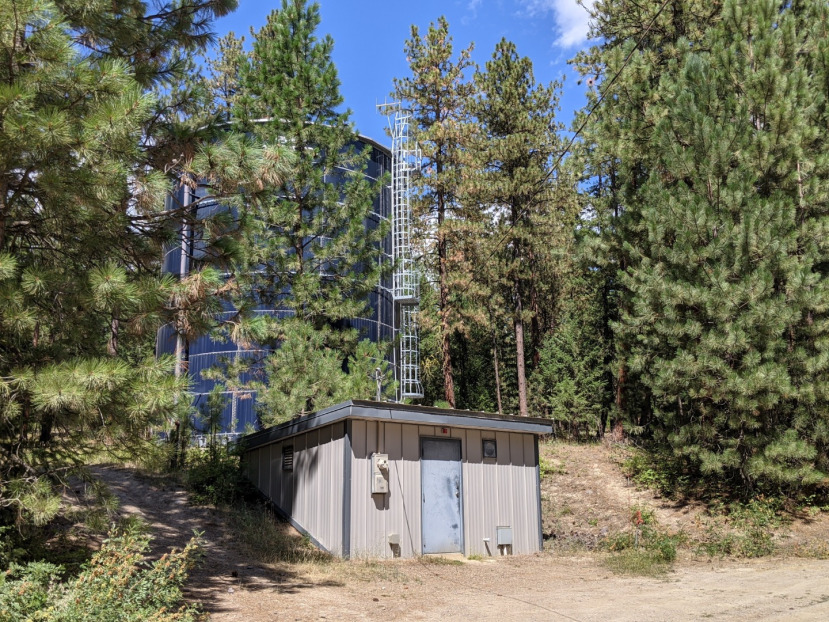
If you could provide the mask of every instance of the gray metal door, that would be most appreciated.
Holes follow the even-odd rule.
[[[442,439],[422,438],[421,442],[422,516],[422,553],[439,553],[462,552],[462,548],[461,475],[461,443],[459,439]]]

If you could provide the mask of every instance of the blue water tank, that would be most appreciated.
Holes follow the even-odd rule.
[[[206,403],[207,397],[216,383],[202,376],[203,372],[227,359],[238,357],[262,358],[268,352],[267,348],[254,345],[245,349],[229,341],[221,341],[205,335],[187,343],[185,355],[195,407],[200,410]],[[347,324],[359,331],[362,337],[377,342],[391,343],[395,336],[395,304],[392,296],[389,276],[370,293],[368,303],[369,311],[365,317],[351,319]],[[250,426],[257,428],[256,393],[227,393],[227,403],[221,418],[221,432],[232,437],[242,434]],[[368,181],[377,182],[391,170],[391,154],[388,149],[366,137],[360,137],[352,146],[360,152],[369,147],[369,158],[364,173]],[[365,220],[366,230],[372,230],[391,218],[391,198],[388,186],[384,186],[375,199],[372,210]],[[162,265],[163,272],[173,274],[188,273],[188,258],[182,264],[182,245],[180,241],[165,249]],[[171,325],[165,325],[157,332],[156,355],[175,354],[176,334]],[[218,202],[200,201],[196,218],[205,218],[224,208]],[[189,255],[198,259],[203,252],[196,232],[191,231],[186,243],[190,250]],[[392,242],[390,232],[382,240],[382,261],[392,263]],[[286,311],[262,306],[254,312],[275,315],[285,315]],[[326,181],[340,183],[345,179],[342,170],[326,175]],[[179,188],[176,195],[170,196],[170,201],[179,205],[184,204],[184,188]],[[195,191],[195,198],[202,199],[208,195],[206,189],[200,185]],[[229,316],[235,312],[229,307],[224,313]],[[198,435],[200,423],[197,419],[194,423]]]

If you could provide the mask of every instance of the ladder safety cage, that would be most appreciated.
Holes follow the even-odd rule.
[[[420,150],[409,134],[410,112],[403,109],[400,101],[379,105],[380,110],[388,117],[392,142],[392,164],[391,189],[392,213],[392,258],[394,263],[392,282],[392,296],[396,306],[398,349],[399,398],[423,398],[423,390],[420,382],[419,339],[417,328],[417,316],[419,309],[419,276],[412,246],[413,219],[411,201],[411,176],[420,166]]]

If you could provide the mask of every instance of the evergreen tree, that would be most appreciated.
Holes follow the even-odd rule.
[[[552,248],[559,251],[571,242],[577,209],[570,183],[559,171],[551,171],[550,166],[563,155],[558,132],[560,126],[555,121],[559,85],[542,86],[535,83],[530,59],[518,56],[514,44],[504,39],[497,45],[491,61],[475,75],[476,96],[471,106],[478,132],[470,142],[469,159],[474,168],[466,187],[465,198],[489,212],[497,228],[493,238],[501,265],[499,272],[508,292],[504,299],[511,310],[515,341],[518,406],[520,416],[528,416],[526,342],[526,325],[531,323],[537,336],[532,339],[534,345],[541,342],[541,290],[555,278],[555,274],[538,274]],[[547,306],[555,308],[554,300]]]
[[[338,365],[344,371],[355,365],[355,374],[363,373],[363,367],[356,364],[359,334],[349,327],[349,320],[366,314],[369,294],[380,282],[380,243],[386,231],[385,224],[367,228],[374,199],[386,180],[369,181],[365,175],[368,153],[356,150],[357,136],[349,120],[350,111],[339,112],[342,102],[336,69],[331,59],[333,42],[329,35],[318,39],[315,33],[320,21],[318,4],[307,5],[301,0],[283,0],[282,8],[269,14],[267,22],[254,36],[252,53],[243,68],[235,115],[238,125],[266,144],[284,144],[293,155],[292,174],[270,188],[257,202],[247,246],[247,264],[238,270],[249,275],[244,293],[276,312],[263,342],[278,349],[264,367],[267,382],[259,386],[262,422],[268,424],[331,404],[331,390],[310,380],[304,390],[286,385],[285,378],[298,379],[310,368],[333,370]],[[383,359],[377,351],[372,371]],[[362,390],[349,397],[371,397]],[[302,392],[302,400],[291,397]]]
[[[237,38],[232,31],[218,40],[215,58],[206,60],[210,74],[207,80],[207,86],[211,95],[210,100],[211,108],[219,118],[228,121],[232,120],[234,106],[235,108],[241,85],[241,70],[247,56],[243,48],[245,37]]]
[[[637,260],[628,251],[645,233],[640,224],[641,188],[652,167],[655,152],[649,142],[651,129],[647,113],[657,99],[655,92],[661,77],[677,54],[678,41],[686,40],[703,47],[703,36],[707,28],[719,18],[722,0],[678,0],[643,3],[626,0],[596,0],[591,11],[591,37],[602,42],[575,57],[574,64],[592,88],[588,92],[588,104],[574,121],[574,127],[583,127],[580,157],[584,159],[584,184],[589,196],[589,227],[599,230],[600,236],[585,235],[585,252],[591,255],[594,267],[605,276],[604,295],[605,321],[603,332],[614,341],[615,356],[608,364],[606,385],[614,392],[614,428],[620,428],[623,417],[637,425],[646,424],[651,399],[647,390],[628,366],[630,344],[610,329],[610,323],[618,317],[619,309],[630,308],[630,293],[621,285],[619,276]]]
[[[532,401],[540,414],[552,418],[557,429],[556,433],[571,438],[590,438],[602,435],[609,403],[606,381],[608,343],[602,330],[603,320],[602,288],[604,275],[576,263],[580,273],[573,272],[568,275],[564,299],[560,307],[560,317],[555,329],[546,335],[539,354],[539,361],[530,380]]]
[[[168,304],[176,290],[186,285],[158,276],[162,248],[187,212],[167,200],[172,186],[169,170],[182,180],[211,179],[219,194],[237,194],[257,173],[258,152],[243,138],[233,137],[206,145],[202,141],[212,129],[186,124],[187,57],[210,42],[209,23],[235,5],[233,1],[172,3],[169,11],[153,13],[145,3],[53,2],[33,0],[0,4],[0,258],[0,505],[14,507],[44,522],[58,507],[49,484],[84,466],[90,454],[108,450],[120,456],[136,456],[152,447],[145,430],[182,414],[188,403],[180,397],[187,384],[171,375],[171,360],[153,360],[152,337],[164,314],[182,311]]]
[[[472,46],[461,51],[455,59],[448,21],[441,16],[436,24],[432,23],[424,37],[414,25],[404,47],[412,76],[395,80],[393,97],[404,102],[413,114],[412,137],[422,151],[423,160],[420,175],[415,178],[415,187],[420,196],[414,202],[415,222],[421,224],[416,236],[424,246],[426,269],[436,276],[438,296],[437,305],[440,348],[440,362],[444,399],[452,408],[456,405],[451,339],[462,323],[457,310],[462,304],[452,292],[458,290],[456,263],[463,260],[460,250],[463,225],[471,216],[458,199],[463,167],[462,154],[467,113],[466,107],[474,89],[463,74],[473,65],[470,57]]]
[[[710,28],[701,47],[683,40],[676,46],[676,59],[662,78],[645,118],[651,129],[652,165],[639,190],[642,237],[629,247],[635,259],[623,281],[633,296],[619,323],[620,335],[632,346],[631,366],[653,394],[659,430],[676,451],[698,465],[702,473],[728,478],[750,491],[760,484],[790,489],[826,483],[827,468],[829,357],[827,350],[829,283],[825,228],[829,211],[829,161],[826,156],[826,83],[825,2],[726,1],[717,25]]]
[[[267,383],[252,384],[257,391],[257,407],[263,424],[275,424],[295,415],[303,415],[351,399],[376,399],[378,376],[381,386],[381,399],[394,398],[396,388],[389,363],[384,359],[381,347],[366,339],[360,340],[348,354],[347,369],[344,369],[343,349],[331,347],[329,333],[315,329],[310,323],[291,317],[280,323],[279,347],[263,362]]]

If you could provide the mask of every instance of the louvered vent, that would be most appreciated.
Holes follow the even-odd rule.
[[[294,459],[293,450],[293,446],[284,446],[282,450],[282,471],[293,471]]]

